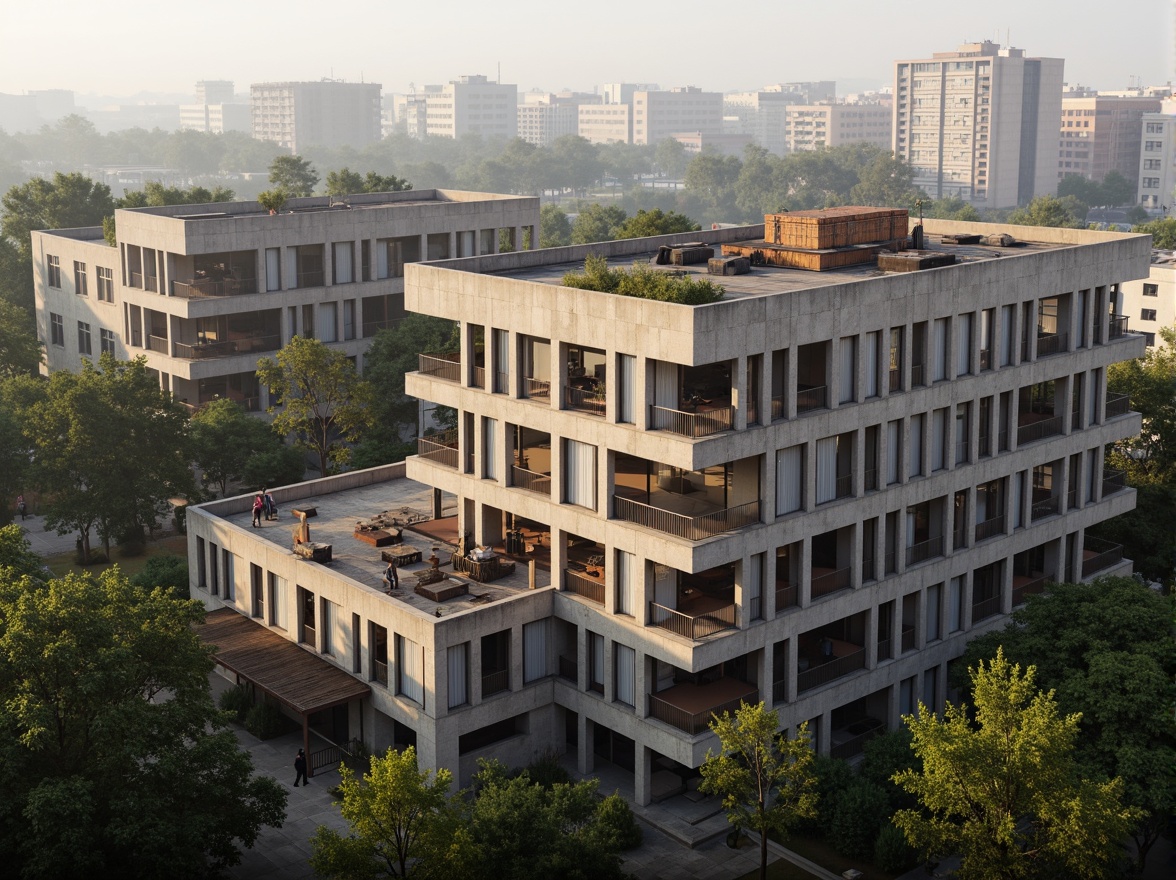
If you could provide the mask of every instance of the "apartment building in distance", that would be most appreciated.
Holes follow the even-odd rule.
[[[1129,317],[1137,331],[1144,336],[1147,347],[1168,347],[1160,333],[1161,328],[1176,326],[1176,251],[1155,249],[1152,253],[1150,269],[1148,277],[1124,282],[1120,288],[1120,300],[1116,307],[1116,311]]]
[[[457,139],[472,132],[490,138],[514,138],[517,134],[517,85],[490,81],[485,75],[467,75],[443,85],[428,85],[423,88],[412,103],[417,106],[424,102],[425,129],[421,132],[418,118],[414,119],[410,108],[408,126],[409,134],[436,136]]]
[[[232,81],[217,80],[213,81],[197,81],[196,86],[196,103],[180,105],[180,129],[222,134],[226,131],[250,132],[253,127],[250,104],[237,102]]]
[[[822,104],[792,105],[784,108],[784,140],[786,152],[812,151],[855,143],[867,143],[890,151],[892,141],[892,112],[890,106],[874,103],[826,103]]]
[[[586,106],[601,107],[601,96],[590,93],[564,92],[560,93],[528,93],[523,102],[517,106],[517,136],[523,140],[541,147],[549,146],[561,137],[579,134],[580,108]]]
[[[376,83],[352,83],[325,79],[317,82],[279,82],[255,83],[251,85],[251,107],[252,135],[255,139],[271,141],[297,154],[311,146],[337,147],[350,146],[359,149],[379,141],[381,136],[381,85]]]
[[[1060,128],[1064,61],[1060,59],[1026,57],[1024,51],[986,41],[961,45],[955,52],[934,53],[932,58],[896,61],[893,113],[893,152],[915,168],[914,184],[935,198],[958,196],[978,207],[1004,208],[1026,203],[1036,196],[1056,193],[1057,133]]]
[[[1144,114],[1141,120],[1141,136],[1138,163],[1138,204],[1155,215],[1166,214],[1166,209],[1176,208],[1176,105],[1166,102],[1169,112]]]
[[[603,104],[581,104],[578,109],[578,135],[595,144],[615,143],[633,143],[633,109],[631,104],[623,103],[605,103]]]
[[[1061,125],[1058,153],[1057,176],[1059,181],[1069,176],[1078,175],[1100,182],[1113,169],[1129,180],[1137,180],[1139,170],[1143,115],[1160,112],[1163,102],[1161,98],[1093,94],[1080,97],[1063,97]]]
[[[835,101],[835,83],[831,81],[780,83],[766,86],[759,91],[728,93],[724,96],[725,127],[728,132],[748,135],[760,146],[777,155],[783,155],[787,152],[786,137],[786,110],[791,105]],[[889,140],[886,145],[889,150]]]
[[[1141,430],[1127,399],[1106,394],[1106,368],[1143,352],[1145,343],[1111,307],[1122,283],[1147,275],[1150,249],[1146,235],[928,221],[926,250],[905,254],[906,213],[860,209],[773,216],[771,225],[711,230],[710,245],[758,249],[773,258],[745,275],[707,277],[705,264],[680,267],[724,284],[720,302],[689,306],[564,287],[561,279],[593,253],[622,268],[684,238],[668,236],[411,265],[406,269],[405,308],[459,323],[460,348],[426,355],[405,381],[409,394],[455,409],[455,429],[422,437],[407,463],[278,489],[281,509],[315,507],[310,528],[321,563],[292,555],[287,525],[250,529],[248,497],[192,507],[188,516],[191,589],[211,610],[204,632],[230,674],[263,688],[320,737],[364,739],[372,750],[415,743],[423,767],[448,766],[465,785],[482,756],[519,766],[550,750],[572,753],[585,774],[604,761],[632,773],[634,798],[641,804],[684,790],[715,741],[707,726],[712,714],[764,699],[787,731],[808,720],[819,752],[848,758],[921,701],[939,707],[949,695],[946,669],[975,635],[1003,626],[1012,610],[1051,583],[1131,570],[1120,549],[1087,536],[1089,527],[1133,508],[1136,493],[1104,466],[1104,448]],[[1007,231],[1025,244],[1000,251],[947,236]],[[874,227],[865,241],[821,237],[847,218]],[[382,552],[401,560],[399,589],[388,592],[379,582]],[[268,673],[233,643],[269,646]],[[808,245],[784,246],[783,227],[800,236],[806,223],[818,230]],[[403,544],[377,549],[373,526],[399,531]],[[844,266],[819,272],[785,267],[790,262]],[[310,674],[333,687],[308,694]]]
[[[32,238],[38,334],[45,346],[47,371],[80,369],[83,357],[95,360],[106,350],[122,360],[143,354],[165,388],[192,410],[214,399],[230,397],[254,413],[269,407],[268,390],[255,379],[257,358],[272,355],[296,335],[317,338],[361,362],[374,333],[403,317],[404,267],[412,262],[497,252],[500,229],[517,248],[537,239],[538,199],[454,191],[426,190],[350,196],[345,204],[323,197],[291,199],[283,213],[272,217],[256,201],[117,210],[117,248],[108,246],[99,227],[34,232]]]
[[[704,92],[699,87],[689,86],[667,90],[636,90],[632,98],[632,118],[633,144],[656,144],[679,133],[697,134],[705,137],[723,135],[723,95],[717,92]]]

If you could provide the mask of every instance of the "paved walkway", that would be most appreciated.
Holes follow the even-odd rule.
[[[29,543],[31,550],[41,556],[55,555],[75,550],[77,536],[77,532],[70,532],[64,535],[58,535],[54,530],[45,531],[44,517],[39,515],[35,516],[30,514],[22,521],[18,514],[13,521],[22,528]]]

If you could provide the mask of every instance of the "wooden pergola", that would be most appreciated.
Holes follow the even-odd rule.
[[[302,719],[303,747],[307,756],[309,776],[314,774],[310,759],[310,715],[366,697],[372,692],[370,686],[314,654],[230,608],[222,608],[206,614],[204,623],[197,626],[196,633],[202,641],[215,648],[214,661],[293,711]]]

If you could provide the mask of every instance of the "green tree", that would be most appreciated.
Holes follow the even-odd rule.
[[[914,173],[913,167],[893,154],[880,152],[861,172],[858,183],[850,190],[849,201],[855,204],[884,207],[912,207],[916,199],[926,195],[913,185]]]
[[[1015,210],[1008,216],[1008,222],[1013,225],[1030,226],[1083,228],[1085,224],[1085,211],[1081,203],[1074,196],[1057,197],[1045,195],[1033,198],[1026,207]]]
[[[543,248],[567,246],[571,244],[572,227],[567,215],[563,210],[556,205],[548,203],[542,206],[540,210],[540,237],[539,246]]]
[[[208,204],[234,201],[235,195],[233,190],[219,186],[209,189],[201,186],[179,187],[170,187],[158,181],[150,181],[145,183],[143,190],[127,191],[121,199],[116,200],[116,208],[155,207],[192,204]]]
[[[284,191],[291,197],[303,197],[311,195],[320,178],[310,161],[298,155],[281,155],[274,158],[269,167],[269,181],[276,188]]]
[[[625,222],[627,215],[623,209],[614,205],[593,204],[581,211],[572,224],[571,237],[571,244],[584,244],[612,240],[615,236],[615,229]]]
[[[242,472],[241,479],[244,485],[257,488],[288,485],[302,481],[306,470],[305,453],[300,449],[281,443],[253,454],[247,459]]]
[[[981,221],[981,215],[974,207],[956,195],[926,202],[923,211],[926,218],[942,219],[969,222],[977,222]]]
[[[1117,170],[1111,169],[1104,177],[1100,184],[1100,204],[1116,207],[1124,205],[1130,205],[1135,202],[1136,190],[1136,183],[1128,179]]]
[[[739,176],[742,165],[738,157],[704,153],[692,159],[686,169],[684,181],[686,193],[700,202],[705,212],[704,220],[708,222],[726,221],[738,214],[735,204],[735,184]]]
[[[1083,206],[1083,217],[1090,206],[1104,204],[1100,184],[1080,174],[1071,174],[1061,179],[1058,184],[1056,195],[1060,198],[1072,197]]]
[[[761,147],[750,145],[745,149],[743,162],[734,186],[738,219],[758,223],[763,221],[763,215],[787,209],[788,189],[783,184],[781,159]]]
[[[166,554],[148,558],[142,570],[130,579],[131,584],[148,592],[158,587],[169,589],[180,599],[190,599],[188,562],[185,556]]]
[[[228,483],[242,480],[250,459],[255,455],[268,453],[283,445],[281,438],[264,422],[251,416],[236,402],[226,397],[213,401],[203,407],[191,417],[189,427],[193,458],[201,473],[201,483],[206,489],[213,485],[222,496],[228,495]]]
[[[321,475],[332,473],[332,466],[346,465],[350,457],[349,443],[355,442],[366,428],[374,422],[371,407],[374,396],[370,385],[359,378],[354,365],[342,352],[329,348],[319,340],[296,336],[273,358],[261,358],[257,365],[257,378],[260,383],[268,386],[281,401],[280,407],[271,405],[269,412],[274,413],[273,428],[283,435],[293,434],[296,445],[317,454]]]
[[[604,166],[596,146],[583,137],[569,134],[555,140],[549,150],[552,173],[551,188],[560,188],[569,187],[576,193],[584,192],[601,178],[604,172]]]
[[[1142,416],[1142,430],[1139,435],[1121,440],[1117,446],[1117,454],[1112,454],[1112,463],[1127,470],[1129,481],[1135,486],[1151,483],[1176,484],[1176,400],[1172,394],[1176,384],[1176,328],[1166,327],[1159,332],[1167,345],[1148,349],[1144,357],[1113,363],[1108,370],[1108,389],[1117,394],[1128,394],[1132,408]]]
[[[441,859],[454,832],[455,809],[450,796],[452,773],[443,767],[434,773],[418,770],[415,748],[411,746],[399,752],[390,748],[384,756],[371,756],[369,769],[360,781],[346,764],[340,766],[340,811],[351,827],[351,832],[347,837],[326,826],[320,826],[312,840],[311,866],[319,875],[336,880],[354,880],[389,877],[403,878],[432,873],[429,862]]]
[[[1133,226],[1131,232],[1149,234],[1153,237],[1153,247],[1164,249],[1176,249],[1176,216],[1159,219]]]
[[[329,172],[326,179],[326,195],[331,196],[343,196],[364,193],[395,192],[411,190],[413,185],[403,178],[394,175],[384,176],[372,171],[367,172],[366,177],[345,167],[336,171]]]
[[[240,846],[252,846],[262,826],[280,826],[287,796],[275,780],[252,776],[252,764],[211,700],[208,678],[213,666],[209,648],[201,643],[192,626],[204,617],[200,603],[176,599],[169,590],[140,590],[111,568],[96,578],[74,575],[42,584],[0,572],[0,776],[0,853],[9,875],[25,878],[206,877],[240,861]]]
[[[990,632],[970,642],[964,659],[970,666],[995,655],[1001,647],[1009,661],[1035,666],[1039,684],[1055,691],[1060,713],[1081,715],[1075,757],[1083,774],[1093,778],[1123,778],[1125,803],[1144,811],[1132,828],[1139,871],[1176,805],[1176,730],[1172,725],[1171,708],[1176,697],[1176,652],[1171,639],[1171,602],[1130,578],[1104,578],[1085,584],[1054,584],[1047,593],[1031,597],[1004,629]]]
[[[1093,782],[1077,776],[1073,749],[1078,735],[1079,715],[1060,716],[1052,691],[1044,694],[1035,687],[1035,668],[1009,664],[1000,650],[989,664],[982,661],[971,674],[975,723],[966,708],[948,704],[942,719],[920,704],[918,715],[903,718],[913,734],[913,749],[923,763],[922,771],[908,770],[897,775],[894,780],[918,798],[923,810],[900,810],[892,819],[919,852],[928,856],[959,853],[962,860],[957,875],[963,880],[1005,880],[1070,873],[1087,879],[1115,876],[1122,841],[1135,812],[1121,804],[1123,781]]]
[[[42,574],[42,558],[31,550],[31,546],[21,527],[13,523],[0,526],[0,581],[25,577],[41,578]]]
[[[654,151],[653,160],[657,168],[668,178],[677,180],[682,178],[686,171],[689,161],[686,155],[685,145],[673,138],[666,138],[657,144]]]
[[[260,205],[272,214],[280,213],[289,198],[287,191],[280,187],[274,189],[263,191],[258,194],[257,200]]]
[[[844,148],[789,153],[782,161],[780,174],[789,182],[791,190],[790,208],[803,209],[815,209],[843,205],[849,200],[852,189],[859,181],[859,167],[855,160],[863,159],[863,154],[849,152]],[[875,153],[869,154],[871,159],[878,152],[875,147]]]
[[[18,375],[35,374],[43,360],[43,347],[33,331],[29,315],[18,306],[5,299],[0,299],[0,379]]]
[[[620,224],[613,231],[613,238],[618,239],[633,238],[698,231],[701,227],[687,216],[673,211],[664,212],[659,208],[651,210],[639,209],[637,213]]]
[[[729,711],[712,718],[709,728],[719,738],[720,750],[717,754],[709,751],[700,770],[703,780],[699,790],[721,796],[730,822],[736,829],[749,828],[760,834],[760,879],[766,880],[769,833],[783,839],[799,821],[814,814],[816,807],[816,778],[812,769],[813,753],[809,745],[807,722],[799,725],[796,738],[790,740],[778,733],[779,717],[762,702],[755,705],[742,703],[733,716]]]

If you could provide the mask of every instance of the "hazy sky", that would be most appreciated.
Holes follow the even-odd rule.
[[[1103,88],[1124,88],[1132,76],[1150,84],[1173,81],[1173,2],[1159,0],[980,0],[976,2],[853,0],[743,0],[736,2],[597,0],[582,3],[504,0],[347,0],[337,3],[301,0],[0,0],[0,93],[67,87],[81,93],[128,95],[140,92],[192,92],[197,79],[232,79],[243,93],[253,81],[333,78],[379,82],[389,92],[479,73],[517,84],[521,88],[590,90],[604,81],[655,82],[666,88],[690,83],[711,90],[749,89],[779,81],[821,79],[880,85],[892,79],[892,61],[953,49],[959,42],[998,38],[1035,55],[1066,58],[1065,80]]]

